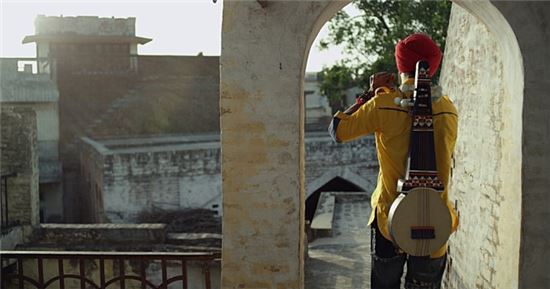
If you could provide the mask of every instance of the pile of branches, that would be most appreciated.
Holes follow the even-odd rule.
[[[221,218],[217,216],[216,211],[202,208],[187,208],[189,209],[169,210],[155,210],[141,213],[138,217],[138,223],[166,223],[168,232],[187,233],[214,233],[221,234]]]

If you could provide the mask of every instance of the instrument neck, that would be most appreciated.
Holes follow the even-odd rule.
[[[411,174],[432,174],[437,172],[435,153],[435,149],[433,129],[433,122],[431,96],[431,89],[429,80],[425,81],[417,80],[415,84],[415,88],[414,97],[415,101],[412,110],[412,125],[410,139],[409,157],[408,161],[407,178],[411,177]]]

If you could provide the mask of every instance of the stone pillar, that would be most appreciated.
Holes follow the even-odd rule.
[[[310,46],[323,24],[348,2],[336,1],[225,1],[223,16],[221,68],[220,75],[223,212],[222,288],[253,288],[294,289],[303,288],[304,220],[304,121],[303,76]]]

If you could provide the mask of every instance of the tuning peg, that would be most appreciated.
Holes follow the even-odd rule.
[[[399,97],[394,98],[394,100],[395,104],[400,106],[404,108],[406,108],[410,107],[414,105],[412,101],[409,99],[403,99]]]

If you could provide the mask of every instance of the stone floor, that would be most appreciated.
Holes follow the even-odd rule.
[[[305,280],[305,289],[355,289],[370,288],[370,233],[366,225],[371,210],[369,199],[365,197],[341,195],[336,198],[333,225],[333,237],[317,239],[309,244],[309,257],[306,261],[305,268],[306,273]]]

